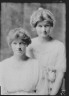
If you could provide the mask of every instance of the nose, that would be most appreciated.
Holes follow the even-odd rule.
[[[46,28],[44,26],[43,28],[43,33],[46,34],[47,34]]]
[[[46,28],[44,26],[43,29],[44,33],[46,30]]]
[[[21,50],[20,45],[18,43],[17,46],[18,50],[22,51]]]
[[[20,48],[20,46],[21,45],[17,44],[17,48]]]
[[[20,49],[19,47],[19,51],[22,51],[21,47]]]
[[[46,29],[47,28],[43,27],[43,31],[46,31]]]

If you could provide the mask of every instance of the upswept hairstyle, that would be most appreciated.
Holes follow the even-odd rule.
[[[38,23],[45,20],[49,25],[50,23],[50,25],[52,28],[55,24],[55,18],[53,14],[48,10],[47,9],[39,8],[38,10],[34,11],[32,15],[31,14],[30,23],[33,28],[35,28],[36,27]]]
[[[7,39],[8,45],[11,45],[12,41],[16,40],[14,39],[19,39],[23,41],[23,44],[26,44],[27,46],[31,43],[31,39],[27,31],[24,29],[20,27],[21,28],[17,28],[10,30],[10,32],[8,34]]]

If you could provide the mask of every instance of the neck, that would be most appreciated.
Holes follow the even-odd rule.
[[[48,41],[47,38],[48,37],[39,37],[40,42],[42,42],[43,43]]]
[[[52,39],[52,37],[48,36],[46,37],[39,37],[39,39],[42,43],[51,41]]]
[[[28,59],[28,57],[24,54],[20,56],[16,55],[14,55],[13,58],[18,61],[24,61]]]

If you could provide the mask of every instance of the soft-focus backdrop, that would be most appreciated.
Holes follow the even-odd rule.
[[[30,24],[30,17],[34,10],[36,10],[40,7],[43,7],[50,10],[54,15],[56,20],[56,24],[53,31],[51,35],[58,40],[59,40],[65,44],[66,39],[65,41],[65,39],[66,35],[65,37],[66,33],[66,5],[63,3],[1,3],[1,8],[0,13],[1,11],[0,20],[1,25],[0,29],[1,27],[0,35],[1,33],[0,38],[1,38],[0,43],[0,47],[1,45],[0,50],[0,61],[5,59],[11,56],[12,54],[12,52],[8,46],[6,39],[6,37],[9,31],[14,28],[18,27],[22,27],[26,28],[26,29],[29,33],[31,36],[31,38],[33,38],[37,36],[37,33],[33,31],[32,30]]]

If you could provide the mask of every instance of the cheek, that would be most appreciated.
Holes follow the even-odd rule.
[[[25,46],[21,46],[22,51],[25,51],[26,47],[25,49]]]
[[[12,50],[15,51],[17,48],[17,46],[12,46]]]
[[[47,31],[50,32],[50,28],[48,28],[50,27],[46,28]]]
[[[42,27],[41,29],[38,29],[37,32],[39,34],[41,34],[43,31]]]
[[[16,49],[14,46],[11,46],[11,49],[14,53]]]
[[[17,45],[13,44],[12,43],[11,48],[14,52],[15,51],[18,49]]]
[[[36,30],[38,32],[40,32],[41,28],[37,27]]]

